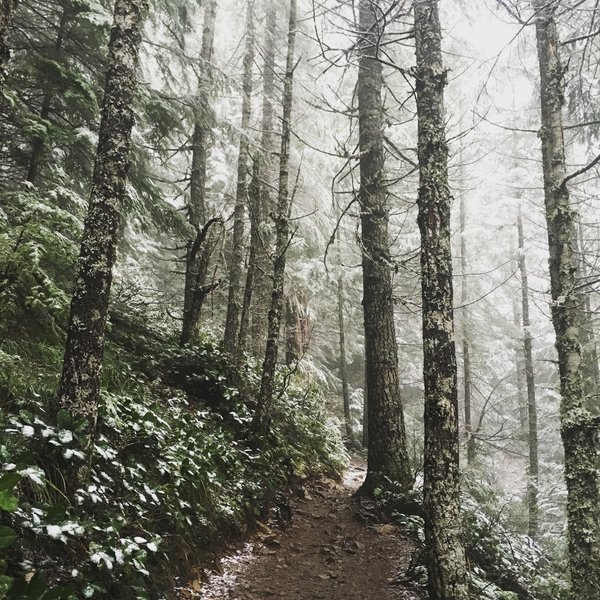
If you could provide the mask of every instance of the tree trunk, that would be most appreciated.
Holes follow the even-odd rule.
[[[259,229],[260,219],[260,179],[259,168],[260,164],[258,159],[254,159],[252,177],[249,187],[248,196],[248,203],[250,222],[250,247],[243,302],[240,320],[240,329],[238,341],[238,362],[243,359],[243,354],[249,351],[249,342],[248,337],[250,332],[251,320],[251,316],[252,302],[257,274],[257,256],[258,248],[261,242]]]
[[[198,230],[207,222],[208,218],[206,203],[206,192],[207,164],[210,151],[210,78],[211,62],[213,58],[217,4],[217,0],[209,0],[205,7],[201,49],[200,53],[201,65],[201,74],[199,84],[197,101],[199,106],[196,110],[196,119],[192,139],[192,163],[190,181],[189,219],[193,227]]]
[[[270,414],[273,401],[278,347],[284,296],[284,283],[287,248],[289,244],[289,220],[291,201],[288,188],[292,106],[293,102],[293,88],[296,27],[296,0],[291,0],[290,5],[287,54],[283,96],[282,133],[280,157],[278,199],[275,217],[276,234],[275,257],[273,268],[273,286],[270,309],[268,316],[268,331],[257,410],[254,421],[254,428],[260,437],[265,435],[269,428]]]
[[[292,296],[288,296],[285,301],[286,307],[286,317],[285,321],[286,329],[286,353],[285,351],[286,365],[289,367],[296,365],[302,357],[303,353],[302,317],[299,309],[299,305],[297,299]]]
[[[528,278],[524,245],[523,220],[519,210],[518,223],[519,268],[521,279],[522,303],[523,355],[525,370],[527,397],[528,442],[529,452],[528,485],[527,497],[528,515],[528,533],[533,539],[537,538],[539,532],[538,519],[538,485],[539,479],[538,446],[537,414],[532,349],[532,337],[530,328]]]
[[[402,490],[409,491],[412,482],[406,445],[403,409],[400,394],[398,367],[398,352],[394,318],[392,269],[388,232],[389,210],[384,168],[383,123],[384,112],[382,98],[383,77],[381,64],[378,59],[378,43],[381,35],[379,18],[382,12],[377,0],[361,0],[359,7],[359,59],[358,92],[360,166],[360,191],[363,288],[363,302],[365,337],[366,385],[368,400],[368,460],[367,475],[361,491],[368,494],[388,480],[398,483]]]
[[[250,267],[254,267],[251,306],[252,321],[251,328],[252,347],[254,356],[262,360],[265,354],[268,324],[267,316],[272,290],[272,237],[270,229],[270,214],[274,210],[272,189],[276,188],[277,177],[274,171],[275,142],[274,111],[273,107],[276,100],[275,73],[276,69],[275,56],[275,48],[277,29],[277,8],[274,2],[267,0],[266,13],[266,22],[263,73],[263,90],[261,152],[257,158],[260,181],[259,199],[255,219],[251,220],[251,225],[254,229],[251,234],[255,260]]]
[[[549,261],[552,303],[552,316],[556,337],[561,389],[561,432],[565,453],[565,475],[567,487],[567,512],[572,598],[600,599],[600,541],[598,521],[599,496],[596,463],[597,430],[592,421],[591,415],[585,408],[582,374],[580,332],[580,311],[576,289],[575,215],[570,205],[566,176],[562,115],[564,80],[564,70],[559,57],[560,46],[554,14],[558,4],[535,0],[534,5],[536,12],[536,33],[541,89],[541,130],[545,207],[550,257]]]
[[[339,276],[337,283],[338,317],[339,339],[339,370],[342,389],[343,410],[346,434],[350,446],[354,446],[354,438],[351,424],[350,399],[349,387],[347,373],[346,345],[345,334],[344,301],[344,288],[342,276]]]
[[[190,178],[190,200],[188,205],[189,213],[189,220],[193,227],[197,229],[203,225],[207,219],[207,214],[205,193],[206,189],[207,165],[209,151],[208,148],[209,144],[208,135],[205,125],[198,122],[194,126],[192,138],[192,162]]]
[[[418,219],[421,236],[421,255],[425,402],[424,495],[425,527],[428,569],[428,590],[430,600],[465,600],[469,597],[465,556],[461,533],[459,503],[459,449],[457,371],[454,340],[452,265],[450,234],[450,211],[451,199],[448,184],[447,156],[448,152],[445,136],[445,116],[443,94],[447,79],[442,60],[441,35],[437,0],[425,0],[415,4],[416,80],[418,127],[418,149],[420,180],[418,202],[419,212]]]
[[[7,65],[10,59],[10,46],[9,31],[12,24],[13,15],[17,5],[17,0],[1,0],[0,7],[0,92],[3,92],[7,74],[6,71]]]
[[[146,0],[117,0],[114,11],[114,19],[109,48],[109,60],[92,191],[83,234],[74,293],[72,299],[62,375],[58,395],[58,408],[66,410],[75,418],[86,417],[89,422],[88,434],[94,430],[100,399],[100,381],[102,366],[105,329],[108,309],[113,266],[116,258],[116,248],[130,160],[131,133],[134,121],[133,101],[136,88],[136,72],[141,38],[142,14],[147,8]]]
[[[468,326],[469,312],[467,304],[467,282],[466,277],[467,267],[466,244],[466,235],[465,231],[466,221],[466,210],[464,197],[464,193],[461,193],[460,202],[460,248],[461,280],[461,298],[462,314],[461,329],[463,360],[464,402],[464,407],[465,429],[467,441],[467,462],[470,466],[475,462],[476,446],[472,423],[471,367],[470,356],[470,345],[468,333]]]
[[[186,288],[185,308],[179,344],[182,347],[190,343],[194,337],[204,302],[209,294],[221,284],[220,280],[207,283],[207,275],[213,253],[220,240],[223,233],[223,221],[219,218],[214,218],[209,220],[198,234],[192,245],[188,247],[188,251],[186,263],[186,281],[189,277],[189,290]],[[219,225],[219,233],[214,233],[212,229]]]
[[[26,180],[34,185],[37,182],[45,148],[45,140],[41,137],[35,137],[33,142]],[[67,7],[64,7],[62,12],[55,43],[53,56],[54,60],[59,60],[71,13]],[[49,86],[44,93],[40,115],[40,120],[45,121],[49,118],[51,112],[54,89],[53,91]]]
[[[368,399],[367,378],[367,374],[366,359],[365,361],[364,369],[364,373],[363,396],[363,415],[362,440],[362,446],[367,449],[369,445],[369,429],[368,420],[369,416]]]
[[[302,294],[297,294],[292,292],[286,299],[286,365],[292,366],[297,364],[308,350],[310,333],[310,325],[308,303],[306,297]]]
[[[582,329],[581,333],[582,353],[582,375],[587,408],[594,414],[600,414],[600,409],[598,399],[598,386],[600,382],[600,376],[598,360],[598,355],[592,309],[590,299],[590,292],[586,285],[588,278],[588,274],[583,258],[585,254],[584,236],[583,225],[580,220],[578,224],[578,244],[577,253],[582,257],[578,261],[579,270],[578,275],[581,282],[580,303],[582,307]]]
[[[203,235],[203,227],[207,224],[208,216],[206,201],[207,164],[210,152],[210,97],[209,90],[210,82],[209,71],[214,49],[214,43],[217,1],[211,0],[205,7],[202,43],[200,55],[202,74],[200,81],[197,101],[201,108],[196,109],[196,120],[192,137],[192,160],[190,180],[190,196],[188,204],[189,220],[196,233],[196,238],[188,240],[185,261],[185,278],[182,329],[180,337],[180,345],[185,345],[193,339],[199,322],[202,305],[206,296],[205,290],[214,289],[214,283],[207,284],[208,271],[213,250],[219,242],[211,231],[209,235]],[[202,243],[199,248],[197,242],[201,236]]]
[[[516,407],[518,411],[520,428],[524,430],[527,424],[527,412],[528,408],[525,393],[526,384],[524,380],[524,368],[522,356],[522,351],[521,336],[515,342],[514,350],[515,364],[515,380],[517,392]],[[518,300],[513,299],[513,321],[516,330],[522,331],[523,327],[521,309]]]
[[[245,248],[244,239],[244,220],[246,207],[249,203],[248,187],[249,131],[252,108],[252,72],[254,61],[254,28],[252,12],[253,8],[253,0],[248,3],[245,53],[244,60],[242,116],[237,173],[237,181],[236,200],[234,212],[233,245],[229,271],[229,292],[224,337],[224,348],[232,364],[236,364],[237,360],[240,319],[242,308],[242,274]]]

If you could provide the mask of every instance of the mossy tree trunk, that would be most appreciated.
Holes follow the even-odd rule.
[[[437,0],[424,0],[414,5],[416,52],[416,82],[418,125],[418,151],[420,179],[418,201],[418,220],[421,237],[421,259],[425,398],[424,497],[425,525],[429,599],[434,600],[465,600],[469,598],[466,564],[461,532],[459,500],[459,447],[457,373],[454,338],[452,269],[450,233],[450,214],[451,198],[448,184],[447,149],[445,134],[444,88],[448,78],[442,62],[441,35]]]
[[[577,288],[577,259],[575,250],[576,222],[575,214],[570,205],[567,183],[562,115],[564,100],[564,72],[559,53],[560,46],[555,18],[557,3],[534,0],[537,49],[540,75],[541,125],[540,135],[542,147],[545,211],[548,234],[553,324],[555,331],[560,375],[561,405],[560,409],[561,431],[565,454],[565,476],[567,487],[567,515],[569,546],[569,559],[573,599],[600,600],[600,536],[598,518],[600,502],[597,471],[597,431],[590,413],[586,409],[582,374],[580,309]]]
[[[363,418],[362,429],[361,442],[363,447],[368,449],[369,441],[369,431],[368,420],[369,416],[368,401],[367,376],[366,360],[365,359],[364,373],[363,378],[364,382],[363,393],[363,409],[362,414]]]
[[[276,212],[274,216],[276,233],[275,250],[273,269],[273,286],[268,321],[267,337],[257,409],[253,425],[257,434],[262,437],[268,432],[275,387],[275,377],[279,346],[279,339],[284,301],[284,282],[287,250],[290,242],[289,221],[291,206],[291,197],[289,191],[289,167],[291,132],[291,122],[293,103],[293,88],[295,61],[296,17],[296,0],[291,0],[290,4],[286,68],[282,104],[282,131],[279,172],[278,198]]]
[[[257,165],[258,194],[254,213],[251,217],[251,249],[252,259],[249,265],[249,277],[252,269],[250,337],[252,341],[251,348],[253,355],[262,360],[266,347],[268,309],[272,292],[272,236],[270,224],[270,215],[273,210],[273,191],[276,187],[277,176],[274,172],[276,137],[274,119],[274,108],[276,92],[275,79],[276,71],[275,48],[277,32],[277,7],[274,2],[267,0],[265,8],[266,12],[265,18],[266,22],[262,76],[263,86],[263,94],[261,134],[261,153],[256,157]]]
[[[229,268],[229,291],[224,336],[224,349],[233,365],[237,362],[238,346],[243,297],[242,292],[242,274],[245,249],[244,236],[244,226],[245,210],[249,203],[248,184],[248,167],[250,142],[249,131],[252,109],[253,68],[255,51],[254,46],[253,1],[248,2],[245,51],[243,65],[243,82],[242,117],[237,172],[237,183],[232,246],[232,253]]]
[[[361,491],[368,494],[388,479],[398,483],[404,491],[409,489],[412,481],[407,453],[403,409],[400,394],[398,366],[398,353],[394,317],[392,269],[388,231],[389,213],[387,184],[385,180],[385,162],[383,141],[384,121],[384,110],[382,98],[383,77],[378,45],[382,35],[383,12],[377,1],[361,0],[359,7],[358,47],[359,51],[358,96],[360,165],[360,189],[358,197],[361,210],[361,231],[366,374],[366,394],[368,398],[368,460],[367,475]]]
[[[533,539],[537,538],[539,530],[538,515],[538,490],[539,476],[537,412],[534,375],[529,300],[528,276],[524,244],[523,219],[519,210],[517,225],[518,232],[519,268],[521,279],[521,295],[522,299],[521,308],[523,339],[523,361],[525,368],[525,377],[527,396],[527,412],[529,457],[527,498],[528,514],[528,533]]]
[[[1,0],[0,7],[0,92],[3,91],[6,79],[6,73],[7,65],[10,59],[10,43],[9,32],[12,24],[14,12],[18,3],[17,0]]]
[[[105,333],[113,268],[130,161],[131,134],[134,121],[133,101],[136,88],[136,74],[141,38],[142,16],[147,7],[146,0],[117,0],[114,9],[114,20],[109,46],[109,61],[91,196],[83,234],[73,297],[71,305],[63,368],[57,400],[58,408],[66,410],[75,418],[88,418],[90,434],[95,427],[100,398],[100,383]]]

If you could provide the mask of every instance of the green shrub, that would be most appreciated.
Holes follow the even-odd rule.
[[[346,459],[339,433],[328,423],[318,389],[306,379],[292,381],[275,401],[271,433],[262,452],[258,452],[249,431],[255,405],[251,395],[244,398],[225,376],[226,364],[215,341],[206,337],[198,347],[182,351],[167,346],[157,363],[162,369],[152,383],[126,363],[118,367],[130,377],[106,377],[120,393],[105,392],[90,463],[82,449],[83,423],[74,423],[62,412],[55,424],[46,415],[44,401],[32,399],[22,403],[19,413],[3,414],[1,456],[9,483],[17,482],[18,508],[13,491],[0,481],[4,525],[16,533],[6,566],[4,584],[13,586],[7,598],[36,598],[23,585],[53,585],[55,597],[156,598],[173,589],[172,577],[194,567],[201,554],[246,530],[282,489],[306,477],[342,472]],[[84,475],[84,483],[70,503],[62,493],[65,467]],[[250,389],[257,387],[257,373],[249,368],[244,372]],[[173,367],[192,364],[194,368],[188,373],[180,369],[175,377]]]

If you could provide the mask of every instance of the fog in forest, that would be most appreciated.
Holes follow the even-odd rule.
[[[600,600],[600,489],[598,480],[600,220],[598,214],[600,9],[593,0],[55,0],[3,0],[0,8],[0,598],[238,598],[389,598],[445,600]]]

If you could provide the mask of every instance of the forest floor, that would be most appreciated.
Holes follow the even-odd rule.
[[[423,597],[419,590],[404,580],[415,546],[414,541],[395,525],[374,523],[365,509],[353,495],[365,476],[364,464],[354,461],[341,483],[325,480],[308,487],[303,497],[293,498],[290,503],[291,520],[283,529],[262,525],[256,534],[240,548],[221,559],[218,573],[211,574],[206,582],[195,581],[190,587],[181,590],[181,599],[220,600],[267,600],[271,599],[300,600],[326,599],[331,600],[419,600]]]

